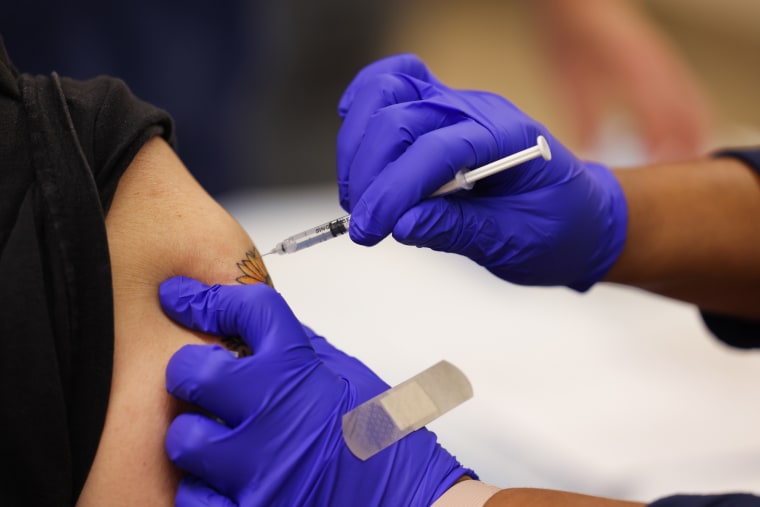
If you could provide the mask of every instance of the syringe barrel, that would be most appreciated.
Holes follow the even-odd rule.
[[[346,215],[330,222],[325,223],[292,236],[282,241],[282,250],[286,253],[293,253],[316,244],[346,233],[350,222],[350,215]]]

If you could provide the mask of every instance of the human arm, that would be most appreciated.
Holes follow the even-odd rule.
[[[164,378],[166,364],[173,353],[185,344],[219,343],[219,338],[196,333],[175,324],[162,313],[156,294],[159,282],[181,271],[209,283],[233,283],[247,274],[238,266],[247,263],[259,273],[258,278],[248,277],[246,283],[266,282],[266,270],[250,238],[240,225],[200,187],[168,144],[160,139],[155,138],[143,146],[119,181],[106,221],[112,270],[114,302],[114,344],[112,382],[105,424],[96,456],[78,505],[173,505],[180,478],[180,471],[171,464],[165,453],[163,441],[172,418],[188,408],[166,393]]]
[[[553,507],[557,506],[570,507],[629,507],[642,506],[646,504],[635,502],[609,499],[600,497],[560,491],[525,488],[512,488],[503,490],[497,493],[486,502],[485,507]],[[760,497],[749,494],[739,494],[709,495],[676,495],[656,500],[648,505],[651,507],[760,507]]]
[[[511,488],[501,489],[473,480],[465,480],[459,482],[450,488],[432,507],[459,507],[463,506],[474,507],[560,507],[644,507],[642,503],[593,496],[564,491],[533,488]]]
[[[582,147],[591,148],[598,139],[603,117],[611,103],[630,115],[635,130],[642,140],[648,156],[654,162],[674,161],[699,155],[704,150],[709,132],[710,109],[707,98],[685,60],[665,34],[636,2],[625,0],[595,0],[580,2],[569,0],[542,0],[531,3],[540,46],[545,49],[559,94],[564,100]]]
[[[628,231],[626,244],[619,258],[607,276],[607,281],[631,285],[674,298],[694,303],[708,311],[760,319],[760,236],[757,232],[760,218],[760,175],[735,157],[715,157],[641,168],[615,171],[628,202]]]
[[[183,408],[164,391],[164,369],[170,355],[183,344],[215,341],[172,324],[161,311],[156,295],[159,282],[179,270],[208,282],[232,283],[242,274],[237,265],[256,249],[247,234],[191,177],[171,147],[172,127],[170,115],[136,98],[122,81],[104,76],[81,82],[63,77],[17,74],[9,63],[0,40],[0,104],[2,112],[0,151],[3,160],[0,241],[0,272],[5,280],[3,332],[2,399],[7,413],[19,415],[5,419],[1,451],[7,465],[0,481],[3,505],[172,505],[180,475],[165,456],[162,442],[171,417]],[[38,487],[42,476],[46,487]]]
[[[643,503],[611,499],[563,491],[527,488],[510,488],[501,490],[494,495],[485,503],[485,507],[510,507],[514,506],[529,507],[629,507],[643,506]]]

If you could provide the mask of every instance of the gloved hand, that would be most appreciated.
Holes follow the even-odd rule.
[[[399,55],[375,62],[361,71],[348,87],[340,101],[339,112],[344,121],[339,132],[337,150],[340,203],[352,216],[349,233],[353,241],[363,245],[372,246],[391,233],[402,243],[465,255],[505,280],[524,285],[564,285],[583,291],[604,277],[621,253],[626,237],[627,207],[621,187],[610,170],[602,165],[580,161],[543,127],[503,98],[488,92],[453,90],[436,79],[414,55]],[[474,189],[431,199],[427,198],[463,168],[472,169],[534,145],[539,134],[547,139],[553,156],[550,161],[538,158],[477,182]]]
[[[435,435],[423,428],[363,462],[350,453],[342,437],[341,418],[344,413],[386,389],[387,385],[362,363],[342,353],[301,325],[279,294],[264,284],[240,286],[206,286],[192,279],[177,277],[165,281],[160,288],[161,305],[169,316],[192,329],[225,336],[241,336],[251,348],[254,355],[237,359],[221,346],[188,345],[176,352],[167,366],[167,389],[176,397],[198,405],[220,420],[196,413],[181,414],[170,426],[166,439],[166,450],[173,463],[190,474],[180,485],[176,501],[179,506],[212,505],[268,506],[315,505],[429,505],[464,474],[475,476],[437,443]]]

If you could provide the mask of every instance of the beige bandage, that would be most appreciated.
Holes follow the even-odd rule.
[[[472,387],[464,374],[448,361],[442,361],[395,387],[384,392],[365,402],[343,416],[342,425],[344,439],[351,452],[361,460],[365,460],[409,434],[417,430],[473,396]]]

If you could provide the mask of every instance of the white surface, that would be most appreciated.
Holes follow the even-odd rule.
[[[600,285],[583,295],[562,288],[539,289],[506,284],[465,258],[402,246],[389,239],[374,248],[363,248],[342,237],[289,256],[267,256],[266,263],[277,287],[300,318],[339,347],[361,359],[393,386],[445,358],[463,370],[473,385],[475,397],[430,425],[447,449],[479,473],[482,479],[497,485],[549,487],[645,501],[676,492],[717,492],[740,490],[760,493],[760,353],[731,350],[707,334],[694,307],[626,288]],[[251,193],[222,200],[223,205],[237,217],[263,252],[291,234],[342,215],[334,188],[316,188],[310,191]]]

